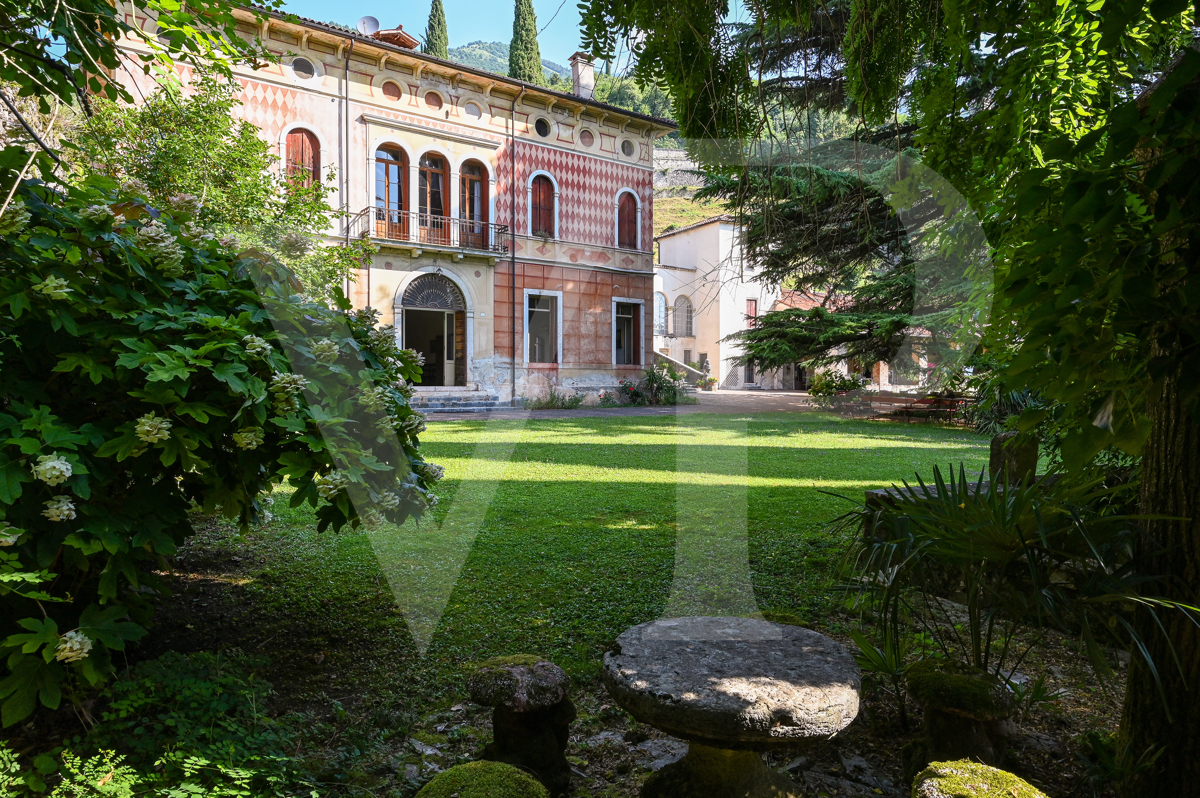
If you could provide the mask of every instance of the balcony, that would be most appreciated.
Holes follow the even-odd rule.
[[[343,233],[355,237],[367,236],[371,238],[410,245],[415,249],[436,248],[469,250],[493,255],[508,252],[508,226],[410,211],[401,211],[370,207],[348,218]]]

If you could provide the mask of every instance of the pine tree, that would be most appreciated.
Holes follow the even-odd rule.
[[[509,77],[538,85],[545,85],[545,77],[538,44],[536,16],[531,0],[516,0],[512,39],[510,44],[509,61]]]
[[[448,59],[448,29],[442,0],[433,0],[425,34],[425,43],[421,51],[439,58]]]

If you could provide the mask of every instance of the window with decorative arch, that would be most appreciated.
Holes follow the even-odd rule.
[[[420,240],[425,243],[448,244],[450,240],[449,207],[450,193],[449,189],[448,162],[444,155],[434,152],[428,152],[421,156],[418,167],[418,222],[420,233]]]
[[[383,145],[376,150],[375,159],[375,229],[378,237],[396,240],[408,240],[407,198],[405,194],[405,182],[407,178],[408,161],[406,153],[400,148],[394,145]]]
[[[286,174],[288,181],[309,187],[320,182],[320,142],[313,131],[302,128],[297,128],[288,132],[285,142],[285,152]]]
[[[673,334],[677,337],[693,337],[693,306],[689,298],[685,296],[679,296],[675,301],[673,311]]]
[[[486,166],[478,160],[469,160],[460,167],[460,186],[459,209],[461,245],[477,249],[486,248],[489,243],[487,239],[489,217],[488,174]]]
[[[531,235],[552,238],[557,238],[555,211],[555,188],[552,180],[546,175],[536,175],[530,183],[530,227]]]
[[[625,190],[618,195],[617,210],[617,247],[624,249],[638,249],[638,208],[636,198],[632,191]]]

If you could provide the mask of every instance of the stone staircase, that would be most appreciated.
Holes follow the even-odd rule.
[[[497,396],[481,390],[469,390],[465,388],[448,388],[441,390],[416,390],[410,403],[413,408],[424,413],[455,412],[484,412],[503,409],[512,409],[509,404],[501,402]]]

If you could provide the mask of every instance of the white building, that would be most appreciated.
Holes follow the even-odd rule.
[[[740,239],[741,229],[731,216],[721,215],[657,236],[659,255],[654,274],[654,349],[660,354],[703,371],[705,363],[721,389],[738,389],[748,387],[794,390],[806,387],[803,377],[798,385],[794,366],[772,372],[756,373],[753,366],[736,366],[733,361],[743,352],[738,344],[723,341],[727,336],[747,328],[753,318],[774,308],[784,292],[754,281],[755,269],[744,257]]]

